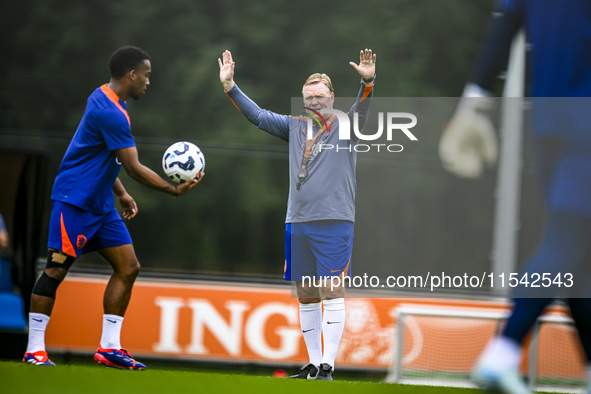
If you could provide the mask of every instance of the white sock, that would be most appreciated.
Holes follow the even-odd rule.
[[[103,314],[103,328],[101,340],[99,345],[104,349],[121,349],[120,336],[122,325],[124,318],[120,316],[108,314]]]
[[[50,319],[50,317],[44,314],[36,313],[29,313],[29,331],[28,344],[27,348],[26,353],[33,353],[37,351],[45,351],[45,333],[47,325]]]
[[[309,362],[318,367],[322,359],[322,344],[321,340],[322,324],[322,311],[321,302],[318,303],[300,304],[300,325],[305,341],[310,361]]]
[[[324,310],[322,327],[324,343],[324,351],[321,363],[326,363],[330,365],[334,368],[334,362],[341,339],[345,323],[345,302],[344,298],[339,298],[335,299],[323,300]]]
[[[501,336],[500,336],[490,341],[482,355],[479,362],[479,365],[485,365],[489,369],[493,369],[497,371],[504,371],[512,369],[517,369],[519,365],[521,349],[521,346],[511,339]]]

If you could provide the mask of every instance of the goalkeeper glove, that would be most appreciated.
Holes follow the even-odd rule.
[[[489,97],[489,93],[476,85],[471,84],[466,86],[464,93],[452,118],[443,131],[439,145],[439,154],[444,168],[458,176],[468,178],[476,178],[482,176],[484,165],[492,166],[496,163],[498,154],[497,142],[493,125],[488,115],[493,106],[493,99]]]

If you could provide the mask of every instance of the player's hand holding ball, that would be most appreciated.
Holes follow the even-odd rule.
[[[184,194],[196,186],[204,178],[205,158],[199,147],[189,142],[183,141],[172,145],[164,152],[162,163],[163,169],[166,175],[174,182],[179,184],[176,188],[179,196]]]
[[[483,174],[484,166],[492,166],[497,162],[498,150],[494,127],[488,115],[493,105],[492,99],[486,96],[472,93],[469,86],[461,100],[452,118],[443,131],[439,145],[439,154],[444,168],[458,176],[468,178],[477,178]]]

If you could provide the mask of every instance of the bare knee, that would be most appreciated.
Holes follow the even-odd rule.
[[[320,294],[322,299],[329,299],[344,298],[345,294],[345,288],[341,286],[340,286],[333,289],[331,288],[320,288]]]
[[[321,302],[321,299],[319,298],[298,298],[299,303],[302,304],[306,304],[317,303]]]
[[[136,259],[130,266],[127,274],[129,277],[133,277],[134,279],[138,276],[141,269],[141,267],[139,261]]]
[[[130,264],[127,264],[120,266],[115,270],[117,274],[127,279],[131,280],[135,280],[135,279],[139,274],[141,267],[139,262],[136,258],[132,261],[128,263]]]
[[[113,268],[115,275],[122,279],[134,281],[140,271],[140,264],[136,256],[132,245],[130,244],[120,246],[102,249],[97,250],[109,263]]]

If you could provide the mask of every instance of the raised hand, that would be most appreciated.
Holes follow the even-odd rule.
[[[230,90],[234,85],[233,77],[235,64],[232,58],[231,52],[227,50],[222,54],[222,59],[218,58],[218,62],[220,69],[220,80],[226,90]]]
[[[372,49],[365,49],[365,51],[361,50],[360,53],[360,61],[359,66],[353,62],[348,63],[355,68],[360,75],[364,78],[369,79],[373,77],[375,73],[376,54],[372,54]]]

